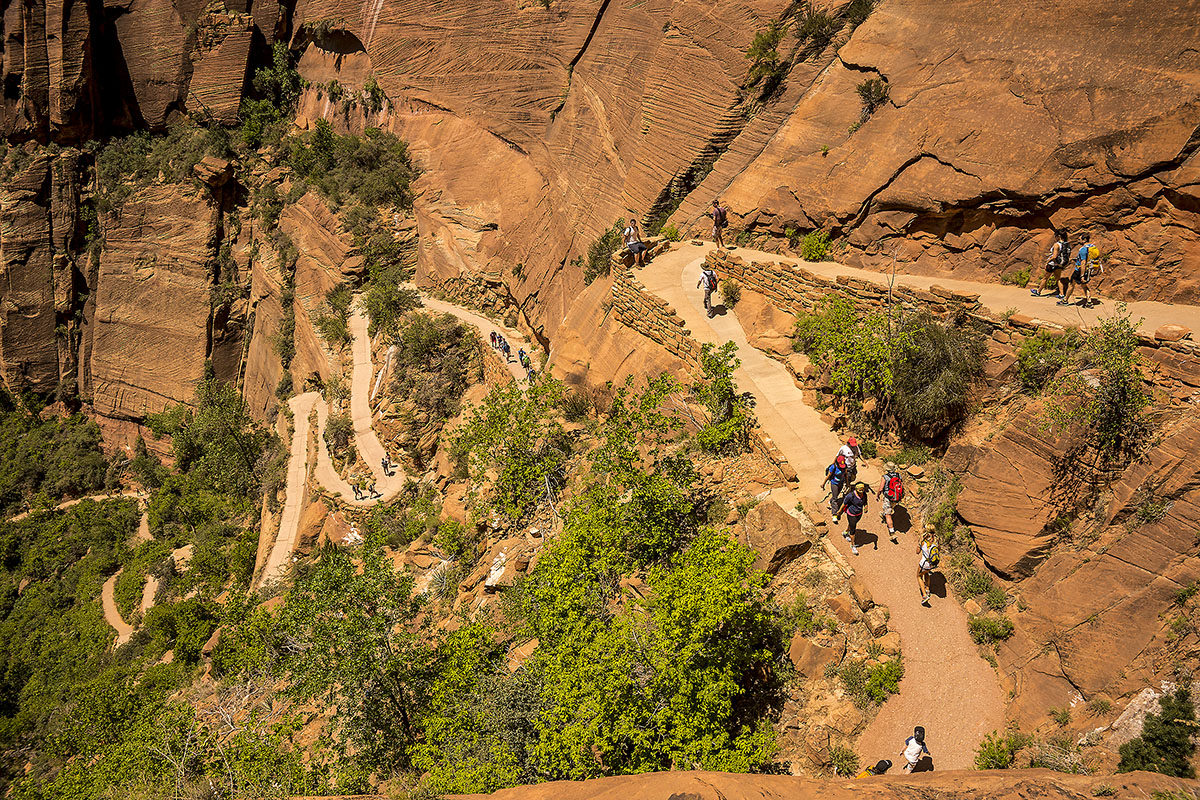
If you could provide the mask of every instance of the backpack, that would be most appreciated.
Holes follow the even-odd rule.
[[[1069,257],[1070,253],[1068,243],[1064,240],[1059,240],[1059,249],[1054,262],[1057,267],[1061,268],[1065,268],[1069,261]]]
[[[931,542],[926,560],[931,568],[939,566],[940,560],[940,547],[936,540]]]
[[[704,276],[704,285],[707,290],[714,291],[717,289],[718,279],[714,271],[705,271]]]
[[[904,495],[904,488],[902,480],[898,473],[893,472],[886,475],[885,496],[893,503],[899,503]]]
[[[1099,260],[1100,252],[1098,247],[1094,245],[1089,245],[1087,252],[1087,260],[1090,262]]]

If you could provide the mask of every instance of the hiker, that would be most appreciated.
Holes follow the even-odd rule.
[[[875,764],[864,769],[856,778],[857,779],[873,776],[884,775],[892,766],[892,762],[886,759],[882,759]]]
[[[1045,277],[1041,284],[1030,290],[1032,295],[1036,297],[1041,296],[1044,289],[1054,287],[1056,291],[1054,297],[1062,300],[1063,292],[1060,287],[1062,272],[1068,264],[1070,256],[1070,249],[1066,235],[1061,232],[1056,232],[1055,240],[1049,252],[1045,266]]]
[[[391,476],[390,467],[390,462],[388,456],[385,454],[381,459],[381,466],[382,470],[386,476]]]
[[[502,336],[500,338],[500,351],[503,353],[506,363],[511,361],[511,348],[506,339]]]
[[[885,471],[875,495],[880,501],[880,518],[887,526],[889,538],[893,543],[897,543],[896,533],[894,528],[893,513],[895,507],[900,505],[904,494],[904,488],[903,481],[897,466],[894,462],[888,461],[885,467]]]
[[[634,257],[635,266],[645,267],[645,253],[650,248],[641,241],[641,234],[637,223],[634,217],[629,217],[627,226],[624,230],[622,236],[622,241],[625,246]]]
[[[709,318],[714,317],[715,313],[712,304],[711,295],[717,288],[719,280],[715,272],[705,264],[702,267],[702,274],[697,284],[697,288],[704,288],[704,307]]]
[[[846,485],[845,474],[846,462],[844,456],[839,454],[831,465],[827,467],[824,479],[820,487],[823,492],[827,483],[831,490],[830,510],[832,515],[836,516],[839,506],[842,488]]]
[[[1071,297],[1076,286],[1082,286],[1085,297],[1081,303],[1085,308],[1091,304],[1090,291],[1090,283],[1094,275],[1102,271],[1102,267],[1099,261],[1099,249],[1091,241],[1089,237],[1085,235],[1084,243],[1078,250],[1073,269],[1064,296],[1055,304],[1062,306],[1069,305]]]
[[[521,366],[528,369],[529,365],[529,358],[526,352],[522,347],[518,351],[518,361]]]
[[[351,487],[353,491],[356,500],[362,500],[362,488],[359,481],[356,479],[351,482]]]
[[[923,757],[932,755],[925,744],[925,729],[921,726],[915,726],[913,735],[906,739],[905,746],[900,752],[906,759],[905,772],[909,773],[913,772],[917,765]]]
[[[922,605],[928,606],[931,593],[930,583],[932,572],[940,564],[940,548],[935,534],[934,525],[926,523],[918,549],[919,556],[918,571],[919,590],[922,597]]]
[[[726,247],[723,240],[723,230],[727,225],[727,211],[720,204],[719,198],[715,198],[712,203],[712,208],[708,215],[713,219],[713,230],[712,237],[716,246],[720,248]]]
[[[840,515],[845,514],[847,521],[847,529],[843,536],[849,542],[853,554],[858,555],[858,550],[855,539],[858,524],[868,505],[867,488],[866,483],[858,482],[853,487],[843,498],[839,510],[834,516],[834,524],[836,525]]]
[[[846,463],[846,478],[842,484],[848,486],[857,479],[857,461],[863,457],[857,439],[851,435],[847,440],[839,449],[838,454],[844,458]]]
[[[493,330],[490,335],[490,340],[492,348],[496,349],[498,345],[498,334]]]

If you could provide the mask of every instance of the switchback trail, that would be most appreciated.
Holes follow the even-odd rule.
[[[119,569],[116,573],[109,577],[103,585],[101,599],[104,617],[117,634],[116,646],[120,646],[128,642],[134,633],[134,629],[124,621],[115,603],[114,594],[114,587],[123,569]]]
[[[898,545],[890,543],[873,498],[859,531],[860,556],[853,556],[838,529],[829,536],[869,588],[876,602],[890,608],[889,627],[901,634],[906,672],[898,694],[889,699],[859,739],[858,752],[864,764],[888,757],[899,765],[898,753],[915,725],[924,725],[936,769],[970,769],[976,746],[987,732],[1004,727],[1004,697],[993,670],[980,656],[968,634],[966,614],[952,598],[934,596],[931,607],[921,607],[916,578],[917,532],[900,533]],[[735,342],[742,364],[735,374],[739,388],[756,396],[755,412],[764,431],[772,438],[800,477],[799,487],[781,500],[786,508],[803,498],[822,504],[822,475],[843,442],[820,418],[816,410],[806,405],[786,367],[748,344],[744,330],[732,312],[709,319],[703,307],[703,292],[696,288],[703,256],[712,247],[683,245],[661,254],[636,274],[648,290],[670,303],[699,343]],[[858,474],[873,490],[881,478],[878,468],[864,462]],[[778,257],[738,250],[737,255],[774,260]]]
[[[392,499],[401,492],[408,477],[398,465],[392,464],[392,475],[385,475],[381,463],[386,451],[372,427],[373,414],[370,405],[376,385],[385,377],[386,365],[376,374],[372,360],[367,318],[356,303],[349,319],[353,362],[350,386],[350,414],[353,422],[355,446],[372,473],[377,493],[356,500],[352,487],[337,473],[322,436],[330,412],[319,392],[308,392],[295,396],[289,401],[294,427],[290,448],[284,506],[279,527],[258,582],[259,586],[278,581],[287,571],[298,543],[299,527],[310,468],[315,483],[342,503],[355,508],[367,508]],[[521,335],[480,315],[450,303],[422,296],[425,309],[451,315],[477,329],[486,346],[489,331],[496,330],[504,334],[515,349],[530,346]],[[524,369],[511,360],[507,365],[516,380],[525,381]],[[309,444],[313,429],[316,433],[315,453],[310,453]],[[316,429],[310,421],[315,412]]]

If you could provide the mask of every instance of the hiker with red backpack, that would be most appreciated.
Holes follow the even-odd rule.
[[[715,313],[711,299],[712,293],[717,289],[719,280],[715,272],[708,265],[703,265],[701,277],[697,284],[697,288],[703,288],[704,292],[704,307],[709,318],[714,317]]]
[[[887,526],[889,538],[893,543],[897,543],[897,539],[893,519],[893,512],[895,507],[900,505],[904,495],[905,488],[896,463],[888,461],[879,487],[874,494],[880,501],[880,516]]]

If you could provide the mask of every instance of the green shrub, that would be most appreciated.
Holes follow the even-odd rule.
[[[997,730],[987,734],[976,750],[974,765],[976,770],[1006,769],[1012,766],[1018,752],[1029,743],[1029,737],[1022,735],[1017,729],[1009,729],[1002,733]]]
[[[1049,709],[1048,713],[1052,720],[1060,727],[1065,727],[1071,722],[1071,714],[1069,708],[1064,707],[1062,708],[1053,708]]]
[[[1112,704],[1110,700],[1100,697],[1094,697],[1088,703],[1088,708],[1091,713],[1096,716],[1103,716],[1109,714],[1112,709]]]
[[[860,765],[860,760],[853,749],[844,745],[834,745],[829,752],[829,761],[835,775],[842,777],[853,777],[857,775]]]
[[[994,586],[986,592],[986,603],[992,610],[1001,611],[1008,605],[1008,595],[1001,586]]]
[[[585,285],[590,285],[596,278],[609,275],[611,271],[611,260],[613,255],[622,248],[623,225],[621,220],[617,220],[613,225],[590,244],[585,258],[581,257],[574,260],[573,264],[582,268]]]
[[[815,55],[821,52],[831,43],[839,28],[839,21],[832,15],[823,10],[817,8],[810,2],[805,2],[800,11],[796,33],[799,45],[806,54]]]
[[[727,308],[732,308],[736,306],[741,296],[741,286],[734,280],[730,279],[722,282],[720,289],[724,303]]]
[[[851,0],[844,10],[843,13],[852,31],[868,18],[875,8],[876,4],[876,0]]]
[[[758,96],[760,100],[767,100],[776,91],[787,72],[789,65],[787,61],[780,56],[778,49],[787,27],[776,20],[772,20],[765,29],[757,33],[744,57],[751,62],[746,81],[747,87],[758,87]]]
[[[806,234],[801,241],[801,256],[805,261],[814,262],[820,262],[826,259],[829,248],[829,234],[821,229]]]
[[[885,663],[873,665],[869,670],[865,687],[865,691],[868,697],[877,704],[882,704],[892,694],[899,693],[899,683],[904,674],[904,667],[901,658],[895,658]]]
[[[677,242],[681,240],[682,234],[677,225],[673,223],[669,223],[660,228],[660,234],[665,238],[671,241]]]
[[[964,418],[968,412],[970,393],[975,380],[981,375],[986,351],[983,336],[976,329],[957,326],[938,320],[925,311],[908,317],[901,324],[892,372],[894,377],[892,409],[903,432],[924,439],[939,437],[953,424]]]
[[[752,397],[749,393],[739,392],[732,373],[741,365],[736,355],[737,347],[733,342],[728,342],[718,348],[709,343],[703,345],[700,358],[702,375],[692,386],[693,395],[708,409],[709,421],[697,434],[697,443],[706,451],[720,453],[743,452],[749,445],[749,434],[755,420],[751,408]]]
[[[973,566],[963,572],[960,583],[964,596],[973,597],[990,592],[995,587],[990,575]]]
[[[1160,699],[1160,709],[1158,713],[1147,714],[1140,736],[1119,746],[1120,761],[1117,769],[1119,773],[1142,770],[1186,778],[1196,777],[1190,761],[1195,749],[1192,738],[1194,731],[1195,711],[1188,687],[1180,687],[1172,694],[1164,694]]]
[[[857,85],[856,89],[862,104],[860,121],[864,122],[880,107],[887,101],[889,90],[888,84],[881,79],[869,79]]]
[[[438,526],[435,541],[440,549],[448,555],[456,559],[464,559],[473,554],[475,547],[475,541],[468,535],[466,527],[461,523],[454,520],[444,520]]]
[[[969,633],[974,641],[978,644],[992,644],[996,642],[1005,640],[1013,634],[1014,630],[1013,622],[1004,616],[992,616],[978,615],[970,618],[968,622]]]
[[[336,459],[341,457],[350,445],[354,432],[353,422],[349,414],[344,412],[329,414],[324,431],[324,440],[332,456]]]
[[[923,465],[929,462],[933,457],[933,451],[928,446],[920,444],[907,444],[891,458],[898,463],[903,464]]]
[[[1174,600],[1177,605],[1184,605],[1200,592],[1200,581],[1193,581],[1178,590],[1175,594]]]
[[[1114,796],[1116,793],[1116,789],[1110,784],[1099,784],[1092,788],[1092,795],[1096,797],[1103,797]]]
[[[1005,273],[1000,276],[1000,283],[1008,285],[1013,285],[1021,287],[1026,287],[1030,281],[1031,273],[1030,267],[1027,265],[1018,269]]]
[[[878,455],[878,447],[876,442],[872,440],[860,440],[860,449],[864,458],[869,459],[875,459]]]
[[[1044,330],[1040,330],[1033,336],[1023,339],[1017,349],[1017,372],[1022,388],[1026,393],[1035,395],[1041,392],[1048,383],[1071,359],[1082,344],[1082,337],[1076,329],[1068,329],[1061,335],[1054,336]]]

